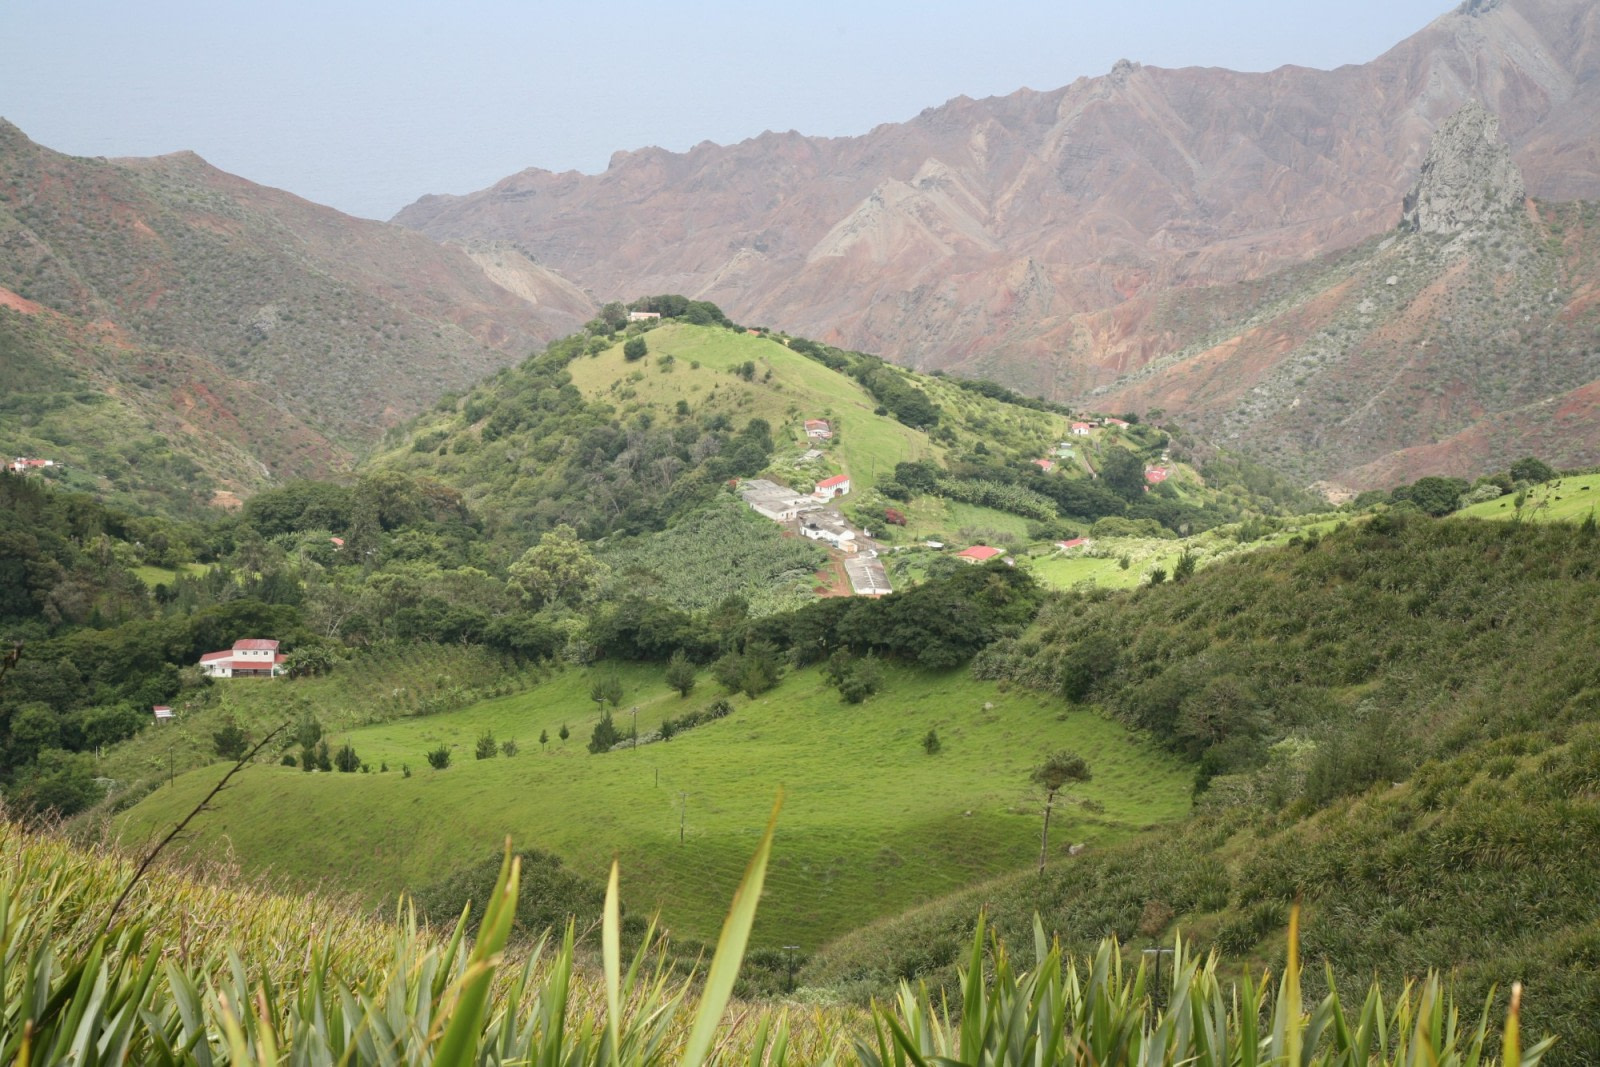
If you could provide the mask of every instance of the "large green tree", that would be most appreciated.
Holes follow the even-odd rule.
[[[609,568],[597,560],[582,542],[572,527],[562,524],[543,534],[538,544],[528,549],[518,561],[509,567],[508,586],[534,608],[556,605],[574,606],[600,588],[609,574]]]

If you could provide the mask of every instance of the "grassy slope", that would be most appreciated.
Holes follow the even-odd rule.
[[[837,431],[829,455],[851,478],[858,493],[891,474],[897,462],[938,456],[939,450],[921,433],[886,417],[872,415],[877,402],[856,382],[772,340],[715,328],[669,323],[646,334],[650,355],[632,365],[623,359],[621,343],[595,357],[578,359],[568,367],[574,383],[587,397],[615,404],[623,418],[638,410],[648,410],[663,418],[683,399],[696,414],[705,409],[727,412],[739,425],[758,416],[772,424],[775,442],[804,445],[803,419],[828,418]],[[756,380],[748,382],[732,373],[733,368],[747,361],[756,363]],[[673,363],[663,367],[659,357],[672,355]],[[771,381],[761,380],[770,371]]]
[[[1519,515],[1514,495],[1509,494],[1498,499],[1475,504],[1456,513],[1457,517],[1548,522],[1554,521],[1581,522],[1592,513],[1600,514],[1600,474],[1586,474],[1561,478],[1530,489]]]
[[[659,908],[679,935],[711,939],[776,790],[789,795],[755,940],[758,945],[800,944],[810,949],[860,924],[1028,864],[1036,858],[1039,798],[1027,775],[1045,752],[1068,745],[1087,755],[1097,774],[1083,792],[1106,806],[1102,816],[1077,811],[1057,821],[1053,844],[1114,841],[1148,825],[1180,818],[1188,806],[1189,770],[1108,721],[1088,714],[1063,715],[1059,702],[974,681],[962,671],[936,677],[892,670],[888,690],[861,707],[847,707],[810,671],[797,673],[754,703],[737,696],[735,714],[664,743],[594,757],[584,748],[595,714],[585,672],[571,670],[528,692],[482,703],[456,714],[390,722],[342,733],[374,768],[387,761],[389,774],[311,774],[271,765],[253,769],[201,824],[189,848],[227,848],[248,870],[270,869],[297,882],[331,881],[377,904],[490,851],[508,834],[519,845],[553,849],[582,873],[598,877],[613,854],[621,856],[634,908]],[[620,725],[637,704],[641,730],[713,698],[709,681],[685,702],[665,688],[656,669],[627,669]],[[215,779],[215,767],[181,777],[134,808],[124,836],[135,839],[170,821]],[[517,757],[473,760],[473,741],[486,729],[520,744]],[[455,764],[441,773],[426,766],[423,753],[443,742],[454,746]],[[938,727],[945,751],[930,758],[920,744],[928,727]],[[680,792],[688,792],[684,844],[679,844]],[[555,739],[563,722],[573,729],[565,746]],[[550,732],[550,751],[539,751],[539,730]]]

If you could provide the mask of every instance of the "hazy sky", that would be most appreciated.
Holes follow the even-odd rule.
[[[1096,0],[882,3],[873,0],[662,4],[560,0],[429,2],[176,0],[0,0],[0,113],[41,144],[76,155],[150,155],[191,148],[220,168],[365,217],[386,218],[425,192],[470,192],[526,167],[602,171],[612,151],[654,145],[681,151],[705,139],[730,144],[769,129],[852,136],[955,97],[1003,95],[1025,86],[1045,91],[1108,70],[1119,57],[1160,66],[1202,65],[1264,71],[1287,63],[1323,67],[1368,61],[1452,7],[1448,0]]]

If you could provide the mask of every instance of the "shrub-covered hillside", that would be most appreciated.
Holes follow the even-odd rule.
[[[1125,594],[1062,595],[1046,606],[1033,630],[978,655],[976,672],[1098,706],[1195,760],[1197,815],[1181,828],[1056,864],[1046,878],[1024,877],[982,893],[1001,929],[1023,937],[1037,910],[1051,927],[1079,943],[1108,934],[1142,945],[1176,931],[1239,960],[1278,961],[1290,903],[1305,899],[1307,960],[1348,985],[1372,975],[1415,976],[1434,966],[1452,970],[1468,1000],[1518,979],[1546,993],[1530,1022],[1561,1034],[1552,1063],[1595,1063],[1596,946],[1600,939],[1600,675],[1600,536],[1592,525],[1486,523],[1384,513],[1324,537],[1219,563],[1184,580]],[[877,985],[898,975],[946,976],[972,926],[970,896],[848,939],[813,965],[813,981]]]

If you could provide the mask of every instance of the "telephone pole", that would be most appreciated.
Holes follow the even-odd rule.
[[[684,842],[685,832],[686,802],[688,793],[683,791],[679,791],[680,803],[680,847]]]

